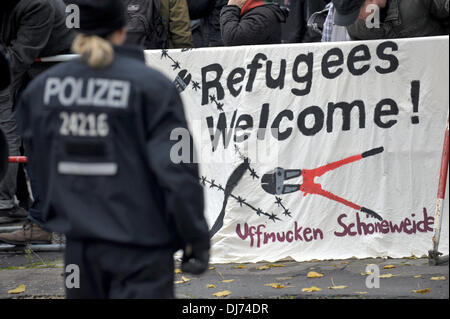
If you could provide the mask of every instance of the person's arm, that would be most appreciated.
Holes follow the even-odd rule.
[[[228,4],[222,8],[220,19],[222,38],[225,46],[231,46],[255,44],[263,43],[267,37],[267,31],[270,27],[270,25],[273,21],[269,19],[266,15],[254,11],[255,9],[250,14],[246,14],[242,17],[240,16],[241,8],[235,5]]]
[[[186,0],[170,0],[169,19],[169,30],[171,42],[173,48],[192,48],[193,46],[192,33],[190,27],[190,21],[189,12]]]
[[[19,79],[28,71],[30,67],[40,55],[40,54],[47,44],[52,31],[55,18],[55,10],[48,0],[39,0],[37,1],[31,1],[24,11],[19,21],[20,25],[16,37],[6,49],[8,53],[14,78]]]
[[[177,142],[170,139],[171,132],[175,129],[182,129],[187,130],[187,126],[182,101],[174,86],[168,81],[162,81],[155,85],[160,86],[155,90],[149,91],[146,104],[150,106],[144,110],[144,119],[147,132],[146,141],[146,150],[148,155],[150,167],[156,178],[156,182],[163,192],[164,196],[164,204],[168,218],[177,227],[174,231],[181,240],[185,250],[187,246],[193,247],[193,252],[203,252],[209,250],[209,230],[204,215],[204,206],[203,189],[199,181],[198,165],[194,163],[174,163],[170,156],[172,148]],[[159,96],[150,95],[157,90]],[[188,144],[185,149],[191,149]]]

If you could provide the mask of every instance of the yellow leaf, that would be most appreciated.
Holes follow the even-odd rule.
[[[393,274],[382,274],[384,275],[380,275],[379,278],[385,279],[386,278],[390,278],[394,276]]]
[[[407,259],[414,260],[419,258],[413,255],[409,257],[406,257]]]
[[[180,284],[184,283],[184,281],[175,281],[174,284]]]
[[[422,293],[420,294],[428,293],[430,290],[430,288],[424,288],[426,289],[412,290],[412,292],[417,293]]]
[[[391,269],[396,268],[395,265],[386,265],[382,268],[385,269]]]
[[[205,287],[210,288],[215,288],[217,287],[213,284],[209,284]]]
[[[181,274],[182,273],[181,269],[175,269],[174,273],[177,274]]]
[[[271,283],[269,284],[265,284],[265,286],[270,286],[270,287],[278,289],[285,288],[285,286],[279,283]]]
[[[359,294],[363,295],[364,294],[368,294],[368,292],[362,291],[360,292],[354,292],[355,294]]]
[[[270,268],[270,267],[266,265],[264,266],[258,267],[259,270],[266,270]]]
[[[365,276],[373,274],[370,272],[361,272],[361,276]]]
[[[285,267],[285,265],[283,264],[270,264],[267,266],[272,267]]]
[[[221,291],[213,294],[213,296],[218,297],[225,297],[231,294],[231,291],[227,290],[223,291]]]
[[[414,278],[421,278],[423,276],[421,275],[415,275]]]
[[[348,287],[344,285],[340,285],[342,286],[335,286],[327,287],[330,289],[344,289]]]
[[[242,265],[238,265],[237,268],[239,269],[243,269],[248,268],[246,266]]]
[[[323,274],[318,273],[313,271],[312,271],[307,274],[307,278],[318,278],[323,277]]]
[[[184,276],[181,277],[181,278],[183,282],[187,282],[191,280],[191,279],[188,278]]]
[[[222,280],[223,283],[230,283],[234,281],[234,279],[230,279],[226,280]]]
[[[431,277],[430,279],[435,281],[444,280],[447,278],[444,276],[440,276],[442,277]]]
[[[216,267],[213,266],[209,267],[209,270],[214,270],[215,268]]]
[[[302,292],[313,292],[320,291],[323,289],[313,286],[309,288],[304,288],[303,287]]]
[[[8,294],[17,294],[25,292],[26,288],[26,285],[22,284],[20,285],[16,288],[8,291]]]

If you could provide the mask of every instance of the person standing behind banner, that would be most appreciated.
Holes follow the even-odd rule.
[[[249,45],[266,44],[280,44],[282,41],[282,34],[281,25],[286,22],[288,15],[287,10],[283,10],[279,5],[272,0],[229,0],[227,5],[223,7],[220,18],[222,38],[225,46]]]
[[[125,9],[121,0],[71,0],[80,10],[80,33],[74,41],[73,50],[80,58],[60,65],[42,74],[32,82],[23,94],[18,109],[18,123],[31,159],[30,168],[37,176],[44,204],[43,211],[47,228],[66,235],[65,265],[77,265],[80,276],[80,287],[66,290],[67,298],[174,298],[174,252],[180,249],[184,251],[181,268],[185,272],[200,274],[208,268],[210,242],[208,227],[203,212],[203,190],[199,182],[198,165],[193,163],[174,164],[170,158],[171,148],[178,142],[170,140],[173,129],[187,129],[182,101],[173,83],[160,73],[146,66],[143,52],[135,48],[122,47],[126,37]]]
[[[220,47],[224,45],[222,39],[220,27],[220,13],[223,7],[227,4],[228,0],[188,0],[189,11],[191,19],[191,26],[194,44],[195,47]]]
[[[350,35],[345,27],[338,25],[334,23],[335,9],[333,3],[329,3],[327,6],[328,10],[328,13],[324,23],[322,35],[322,42],[334,42],[351,41]]]
[[[291,9],[287,24],[291,26],[289,34],[285,37],[287,37],[287,43],[302,43],[321,42],[321,35],[316,31],[308,27],[308,21],[313,14],[324,9],[327,4],[330,0],[297,0],[291,2],[290,10]]]
[[[449,0],[331,0],[336,8],[335,17],[335,23],[346,27],[352,40],[367,40],[435,36],[449,34]]]
[[[168,49],[179,48],[191,48],[194,46],[192,38],[192,32],[190,26],[190,19],[188,7],[186,0],[161,0],[161,14],[164,23],[167,27],[168,33]]]

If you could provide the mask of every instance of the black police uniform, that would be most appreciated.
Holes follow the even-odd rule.
[[[178,141],[171,141],[170,134],[174,128],[187,128],[182,103],[174,85],[160,73],[145,66],[143,51],[122,47],[114,47],[115,59],[111,65],[102,69],[93,69],[79,59],[59,65],[41,75],[31,83],[22,96],[18,109],[18,122],[30,160],[30,166],[42,191],[41,198],[46,225],[51,231],[67,234],[66,264],[78,264],[81,272],[81,288],[67,290],[68,297],[173,298],[173,252],[190,244],[196,251],[209,249],[208,227],[203,214],[203,190],[198,182],[198,165],[189,163],[175,164],[170,160],[170,149]]]

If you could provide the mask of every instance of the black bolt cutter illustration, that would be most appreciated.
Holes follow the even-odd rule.
[[[323,175],[328,172],[336,169],[340,167],[383,152],[385,148],[381,147],[370,150],[359,155],[355,155],[311,170],[303,169],[289,169],[277,168],[264,175],[261,180],[262,188],[268,193],[275,195],[283,195],[300,191],[304,192],[304,197],[308,194],[317,194],[338,202],[354,209],[368,214],[381,221],[384,219],[381,216],[369,209],[358,205],[340,197],[330,192],[323,189],[321,184],[315,182],[315,178]],[[302,184],[284,184],[284,181],[302,176],[303,180]]]

